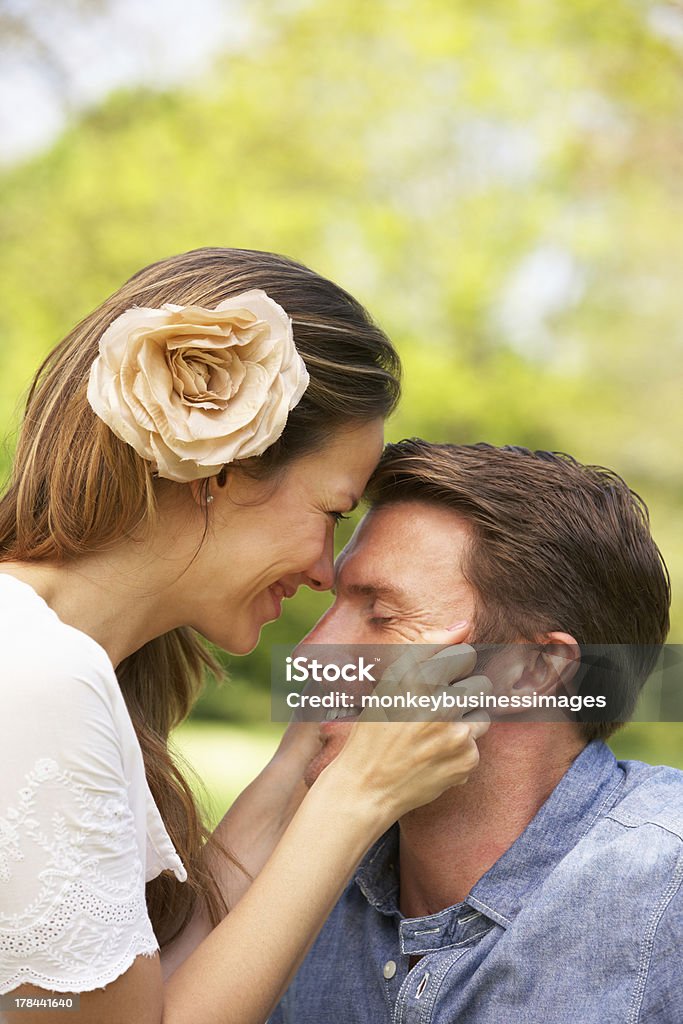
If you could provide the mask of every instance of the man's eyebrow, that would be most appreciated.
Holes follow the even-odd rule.
[[[362,583],[350,583],[344,586],[347,593],[358,596],[391,598],[405,601],[407,598],[407,592],[402,588],[392,583],[380,580],[375,581],[369,581]]]

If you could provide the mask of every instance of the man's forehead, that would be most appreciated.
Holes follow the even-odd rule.
[[[393,546],[389,538],[384,538],[380,531],[372,529],[377,514],[371,509],[363,518],[356,528],[351,538],[337,558],[334,566],[335,590],[339,586],[356,591],[374,591],[395,589],[400,582],[394,578],[396,568],[393,564],[392,551]],[[387,571],[391,569],[391,580]]]
[[[422,569],[448,566],[450,572],[459,566],[463,543],[467,532],[462,521],[448,510],[422,503],[410,502],[370,509],[358,525],[352,537],[338,557],[335,564],[335,590],[339,585],[356,590],[395,592],[401,590],[403,581],[412,581],[418,566]]]

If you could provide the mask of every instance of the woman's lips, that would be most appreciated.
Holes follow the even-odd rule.
[[[272,586],[267,589],[273,602],[274,610],[274,617],[278,618],[282,611],[282,604],[284,597],[284,595],[276,591],[275,587]]]
[[[282,611],[282,604],[285,598],[293,597],[296,592],[296,587],[287,586],[279,581],[277,581],[267,588],[273,600],[275,612],[275,618],[279,617]]]

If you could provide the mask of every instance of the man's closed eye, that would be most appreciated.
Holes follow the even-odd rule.
[[[378,628],[382,628],[396,621],[395,617],[385,616],[380,616],[372,615],[369,620],[372,626]]]

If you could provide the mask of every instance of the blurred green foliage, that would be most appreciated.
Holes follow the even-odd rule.
[[[214,827],[238,795],[269,761],[277,746],[283,726],[250,723],[249,727],[221,722],[209,722],[196,719],[184,723],[174,734],[173,743],[177,755],[181,757],[194,791],[205,811],[208,822]],[[619,731],[610,741],[610,746],[619,760],[637,759],[654,764],[664,764],[683,769],[682,725],[634,723]]]
[[[0,181],[0,427],[16,428],[22,394],[42,356],[75,322],[142,265],[174,252],[210,244],[269,249],[291,254],[343,284],[365,302],[395,341],[405,363],[405,398],[387,436],[423,435],[435,440],[505,442],[566,450],[585,461],[611,465],[640,492],[652,511],[653,529],[671,569],[676,597],[683,581],[683,539],[680,528],[683,334],[680,312],[680,227],[683,211],[683,81],[680,43],[664,34],[648,3],[524,0],[458,5],[446,0],[319,3],[252,3],[252,42],[215,65],[201,83],[169,93],[122,91],[72,123],[51,150],[4,173]],[[210,687],[198,710],[206,716],[254,719],[266,706],[254,687],[268,685],[270,645],[302,636],[328,602],[324,595],[302,594],[264,634],[257,653],[230,664],[241,699]],[[675,602],[672,639],[683,640],[683,608]],[[0,469],[8,471],[12,435]]]

